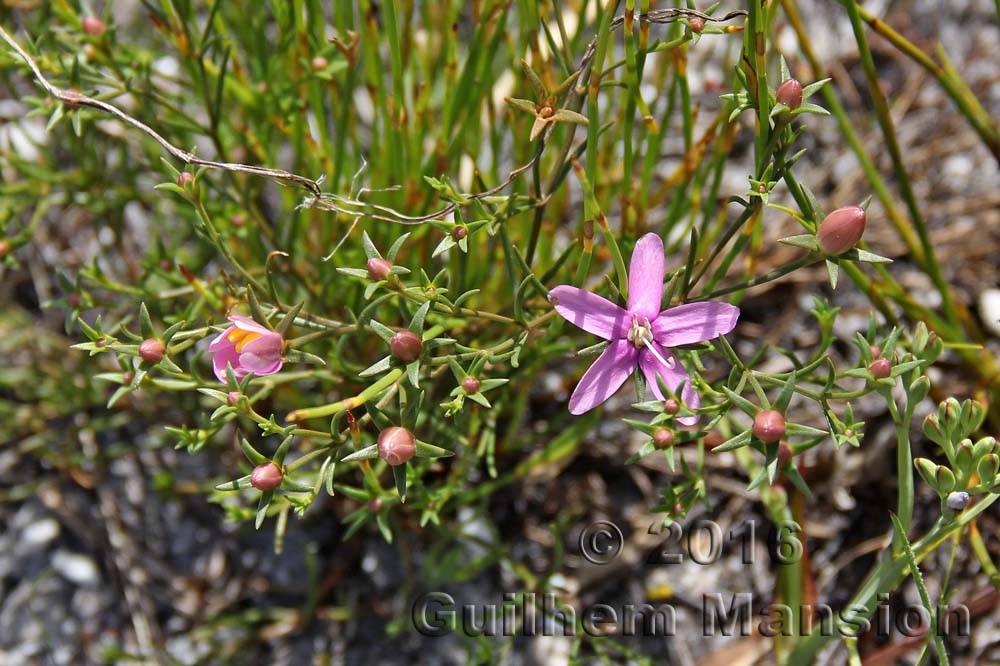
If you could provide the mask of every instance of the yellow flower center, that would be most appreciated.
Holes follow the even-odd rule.
[[[226,338],[231,342],[236,343],[235,350],[236,348],[237,353],[241,353],[244,347],[249,343],[263,336],[262,334],[250,331],[246,331],[238,328],[235,328]]]

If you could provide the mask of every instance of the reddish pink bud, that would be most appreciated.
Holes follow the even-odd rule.
[[[382,258],[375,257],[368,260],[366,265],[369,276],[373,281],[385,280],[389,275],[392,265],[390,262]]]
[[[460,240],[466,238],[468,234],[467,228],[463,226],[456,226],[452,231],[452,235],[455,240]]]
[[[375,497],[369,501],[367,506],[369,511],[372,513],[378,513],[383,507],[383,500],[379,497]]]
[[[92,16],[86,16],[81,21],[83,30],[89,35],[94,36],[100,36],[105,32],[106,28],[105,24],[99,18]]]
[[[73,308],[79,308],[82,302],[80,295],[74,292],[67,295],[66,299],[68,304]]]
[[[872,345],[870,348],[871,355],[875,360],[881,356],[881,351],[880,347],[876,345]]]
[[[680,406],[677,400],[671,398],[666,400],[665,399],[663,406],[664,412],[670,415],[676,415],[680,410]]]
[[[698,17],[692,17],[689,21],[690,29],[695,33],[701,33],[705,26],[704,20]]]
[[[861,238],[864,232],[866,223],[866,213],[864,209],[858,206],[846,206],[838,209],[829,214],[820,225],[817,234],[817,240],[820,248],[826,255],[839,255],[853,248]]]
[[[311,62],[311,66],[314,71],[319,71],[324,69],[329,65],[328,61],[325,57],[319,56],[315,56]]]
[[[421,339],[418,335],[411,331],[404,329],[399,331],[391,338],[390,345],[391,351],[394,356],[405,363],[409,363],[416,360],[420,355],[422,351],[422,343]]]
[[[171,260],[165,258],[160,261],[159,264],[160,269],[164,271],[168,271],[173,268],[173,264]]]
[[[790,109],[794,110],[799,108],[803,101],[803,88],[800,82],[795,79],[788,79],[779,86],[776,91],[776,101],[785,105]]]
[[[887,378],[891,376],[892,367],[891,360],[882,357],[876,359],[869,365],[868,369],[869,371],[875,379],[880,379]]]
[[[786,429],[785,419],[781,413],[775,410],[764,410],[757,414],[753,421],[752,432],[755,437],[766,443],[773,443],[778,441],[785,435]]]
[[[227,401],[229,405],[235,407],[238,403],[242,395],[239,391],[231,391],[227,393]]]
[[[655,447],[661,449],[668,448],[674,444],[675,438],[674,433],[667,429],[661,428],[654,431],[652,438]]]
[[[777,455],[777,460],[780,467],[784,467],[792,460],[794,453],[791,447],[786,442],[782,441],[779,444]]]
[[[131,384],[135,376],[133,371],[129,370],[124,372],[122,376],[123,382],[125,384]]]
[[[257,489],[263,491],[272,491],[278,488],[282,484],[283,474],[278,465],[273,462],[266,462],[257,466],[252,470],[250,481],[252,486]]]
[[[143,361],[151,363],[157,363],[163,359],[165,352],[165,347],[164,342],[156,338],[149,338],[142,341],[139,346],[139,354]]]
[[[393,467],[403,464],[413,458],[416,452],[416,446],[413,434],[405,428],[394,426],[380,432],[377,445],[380,457]]]
[[[179,175],[177,185],[182,188],[185,188],[189,185],[194,183],[195,177],[192,173],[187,172],[183,172]]]
[[[481,384],[477,378],[473,377],[467,377],[462,380],[462,387],[465,392],[469,394],[477,393],[480,389]]]
[[[241,213],[237,213],[230,218],[230,223],[235,227],[243,227],[246,223],[246,217]]]
[[[4,259],[8,255],[10,251],[11,247],[10,243],[6,240],[0,240],[0,260]]]

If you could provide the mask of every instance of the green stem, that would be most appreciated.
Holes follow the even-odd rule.
[[[342,411],[360,407],[396,383],[404,375],[404,369],[395,368],[376,382],[369,386],[356,396],[325,405],[293,411],[286,416],[287,421],[294,422],[334,415]]]

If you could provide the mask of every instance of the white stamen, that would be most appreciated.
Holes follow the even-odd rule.
[[[639,322],[637,317],[633,317],[633,323],[627,334],[627,339],[637,348],[646,347],[654,356],[658,360],[665,366],[672,370],[675,366],[674,359],[666,360],[657,350],[653,344],[654,340],[649,320],[645,317],[642,323]]]
[[[659,353],[652,345],[649,340],[644,340],[645,345],[654,356],[663,364],[670,369],[673,369],[675,364],[672,358],[670,361],[665,360]]]

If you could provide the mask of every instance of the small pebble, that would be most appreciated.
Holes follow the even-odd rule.
[[[988,288],[980,292],[978,300],[978,304],[980,315],[986,328],[994,335],[1000,337],[1000,289],[994,288]]]
[[[92,559],[84,555],[63,550],[57,550],[53,556],[51,562],[54,569],[68,581],[81,586],[96,586],[99,580],[99,569]]]

